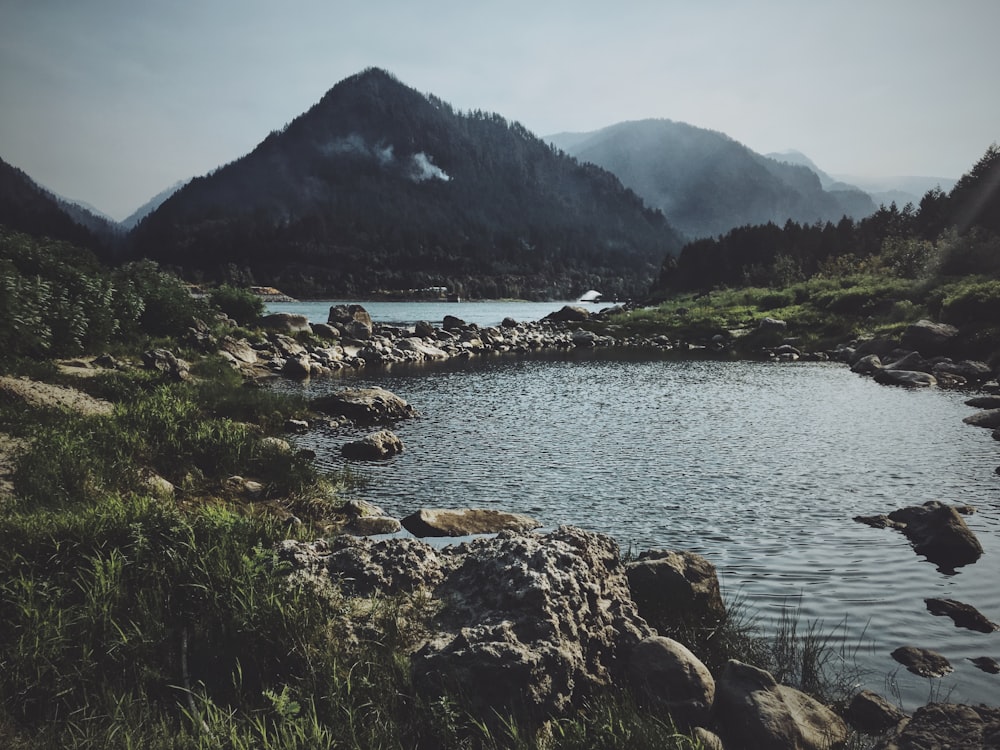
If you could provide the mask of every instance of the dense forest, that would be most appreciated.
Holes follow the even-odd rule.
[[[721,237],[694,241],[685,246],[677,257],[666,258],[653,294],[661,298],[675,292],[706,290],[719,287],[762,286],[783,286],[823,273],[830,275],[858,272],[884,271],[903,278],[915,278],[926,273],[939,276],[992,275],[1000,274],[1000,149],[994,144],[968,173],[963,176],[948,194],[938,189],[927,192],[917,206],[882,206],[871,216],[857,222],[845,217],[838,222],[797,223],[789,220],[782,227],[772,223],[736,228]]]
[[[250,154],[186,185],[140,223],[134,233],[134,253],[211,279],[274,284],[293,294],[363,294],[375,291],[447,286],[451,291],[477,297],[565,297],[593,286],[610,295],[636,293],[652,282],[663,256],[680,248],[680,239],[658,211],[650,210],[611,174],[595,166],[577,163],[515,123],[485,112],[458,113],[443,101],[408,88],[383,70],[370,69],[336,85],[312,109],[266,139]]]

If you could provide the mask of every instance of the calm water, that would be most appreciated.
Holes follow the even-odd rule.
[[[281,386],[315,395],[347,385],[382,385],[412,403],[423,416],[394,428],[407,447],[404,454],[386,463],[363,465],[372,483],[360,494],[399,517],[422,507],[488,507],[532,514],[548,527],[566,523],[612,534],[625,549],[670,548],[699,551],[717,566],[728,598],[746,598],[764,626],[772,626],[782,606],[800,607],[803,623],[818,619],[850,648],[860,644],[858,659],[868,671],[864,684],[890,697],[898,692],[909,709],[932,698],[1000,705],[1000,676],[984,674],[966,660],[980,656],[1000,657],[1000,632],[987,635],[955,628],[950,619],[926,613],[925,597],[948,597],[972,604],[992,620],[1000,621],[1000,476],[1000,444],[985,430],[963,425],[965,394],[885,388],[838,365],[678,361],[613,357],[607,352],[527,359],[488,357],[439,365],[364,372],[344,378]],[[851,517],[881,513],[932,499],[977,505],[978,513],[966,519],[986,550],[979,562],[948,577],[916,555],[901,533],[856,524]],[[956,668],[952,676],[932,681],[909,674],[888,656],[900,644],[940,650]],[[340,468],[339,447],[354,435],[317,430],[298,439],[301,446],[314,448],[325,467]]]

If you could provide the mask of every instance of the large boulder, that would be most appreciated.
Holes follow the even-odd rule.
[[[961,513],[972,513],[973,509],[968,506],[952,507],[936,501],[929,501],[920,506],[914,506],[893,511],[887,516],[883,515],[867,517],[858,516],[853,520],[879,528],[891,528],[901,531],[910,541],[915,551],[947,573],[956,568],[973,563],[983,555],[983,549],[979,541],[962,518]]]
[[[884,385],[893,385],[912,388],[932,387],[937,385],[937,379],[932,375],[926,372],[911,370],[880,368],[872,372],[873,379],[877,382]]]
[[[975,413],[964,418],[963,423],[971,425],[991,429],[996,429],[1000,428],[1000,408],[989,408]]]
[[[433,621],[428,641],[411,657],[415,687],[428,700],[440,695],[462,695],[473,711],[487,720],[513,711],[539,721],[580,706],[597,691],[624,681],[627,658],[638,643],[653,634],[634,607],[616,543],[609,537],[570,527],[562,527],[547,535],[504,532],[493,538],[480,538],[459,547],[460,563],[438,587],[435,596],[444,605]]]
[[[706,725],[715,694],[715,681],[707,667],[688,649],[677,641],[661,636],[653,636],[642,641],[633,649],[628,661],[628,676],[631,684],[644,704],[655,710],[668,714],[675,723],[684,728]]]
[[[559,310],[551,313],[545,316],[545,320],[549,320],[557,322],[579,322],[588,320],[590,317],[590,312],[584,308],[578,306],[566,305]]]
[[[632,595],[641,615],[652,625],[662,632],[696,623],[708,625],[721,621],[726,613],[716,569],[706,558],[693,552],[662,550],[649,550],[641,553],[637,559],[626,564],[626,570]]]
[[[335,305],[330,307],[327,323],[340,329],[350,338],[364,340],[371,338],[373,331],[373,323],[369,313],[363,306],[356,304],[349,305]]]
[[[182,381],[190,379],[190,366],[188,362],[175,356],[170,350],[162,349],[151,349],[142,353],[141,357],[145,368],[151,370],[157,370],[164,373],[174,380]]]
[[[252,365],[257,363],[258,359],[257,353],[250,345],[246,339],[235,339],[230,336],[224,336],[219,342],[219,350],[227,353],[240,363]]]
[[[985,750],[1000,747],[1000,708],[954,704],[931,703],[917,709],[901,731],[878,745],[878,750],[915,750],[919,748],[939,748],[943,750]]]
[[[850,724],[860,731],[871,734],[878,734],[898,725],[906,718],[906,714],[883,697],[869,690],[862,690],[854,696],[849,705],[846,713],[846,717]]]
[[[422,509],[402,519],[401,524],[416,537],[431,537],[462,536],[497,533],[501,531],[530,531],[542,525],[536,520],[524,515],[486,509]]]
[[[396,341],[395,346],[401,351],[414,353],[424,360],[441,360],[448,359],[449,356],[447,352],[417,337],[407,337]]]
[[[369,461],[385,460],[403,452],[404,445],[401,439],[390,430],[382,430],[369,434],[359,440],[344,444],[341,448],[341,454],[346,458],[354,460]]]
[[[305,315],[282,312],[262,316],[257,322],[258,327],[262,329],[288,334],[292,334],[300,332],[307,332],[311,333],[312,329]]]
[[[309,402],[312,408],[330,415],[344,417],[358,424],[379,424],[390,423],[416,416],[416,411],[405,400],[386,390],[378,387],[358,389],[349,389],[318,397]]]
[[[949,354],[959,334],[958,329],[951,325],[924,320],[920,320],[906,328],[901,338],[901,343],[904,347],[918,351],[926,357],[930,357]]]
[[[716,696],[712,711],[714,721],[727,747],[735,747],[744,750],[826,750],[844,745],[849,734],[845,722],[831,710],[806,694],[787,686],[779,685],[770,673],[731,659],[716,683]]]

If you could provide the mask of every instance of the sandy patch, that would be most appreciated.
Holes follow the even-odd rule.
[[[36,407],[54,407],[77,412],[86,415],[95,415],[110,414],[113,410],[113,405],[106,401],[95,398],[74,388],[44,383],[24,378],[17,378],[6,376],[0,376],[0,397],[14,397]]]

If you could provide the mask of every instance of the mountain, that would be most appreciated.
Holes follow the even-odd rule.
[[[461,114],[436,97],[419,93],[381,69],[373,68],[337,83],[319,102],[280,131],[273,132],[249,154],[185,185],[137,225],[133,233],[134,253],[215,277],[234,273],[299,294],[354,294],[444,286],[470,296],[570,296],[595,287],[606,294],[638,294],[656,274],[666,254],[677,251],[682,240],[659,212],[648,208],[611,173],[563,155],[517,123],[480,111]]]
[[[547,138],[556,147],[583,161],[594,163],[616,174],[624,185],[638,193],[649,205],[661,210],[670,223],[691,238],[720,235],[735,227],[772,222],[780,225],[791,219],[798,222],[837,221],[845,215],[856,219],[874,213],[875,205],[866,193],[846,185],[825,191],[819,177],[808,167],[764,157],[721,133],[670,120],[650,119],[620,123],[591,133],[561,133]]]
[[[186,181],[179,181],[158,193],[133,212],[119,224],[127,230],[131,230],[135,228],[141,220],[151,213],[184,185]]]
[[[101,220],[92,214],[85,218],[81,207],[70,208],[68,202],[62,200],[32,180],[26,173],[0,159],[0,225],[25,233],[65,241],[91,249],[106,257],[110,256],[109,238],[87,225],[93,219],[96,226]]]

